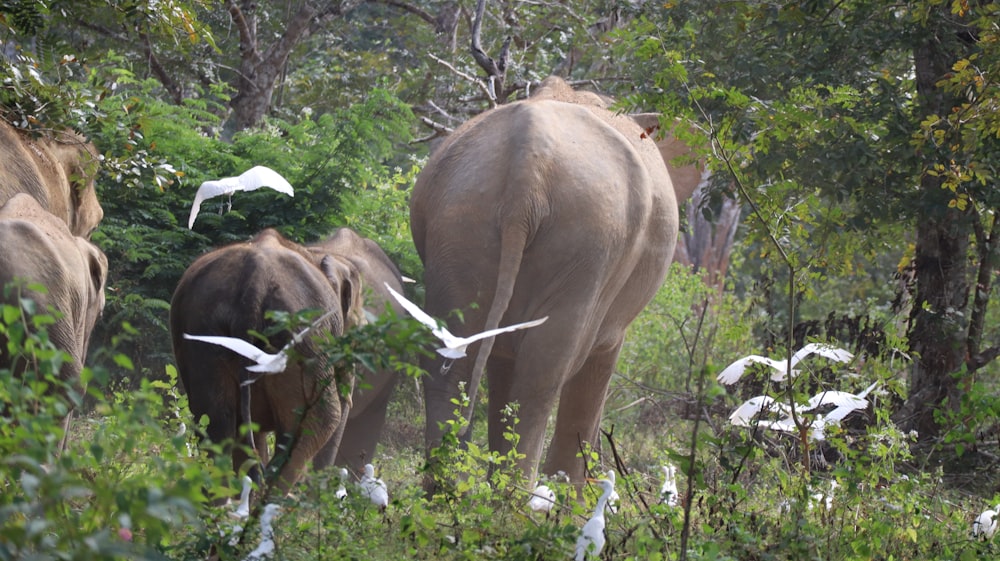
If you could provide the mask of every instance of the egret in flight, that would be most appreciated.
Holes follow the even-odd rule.
[[[734,384],[741,378],[751,364],[764,364],[772,368],[771,381],[780,382],[797,375],[798,371],[794,369],[797,363],[810,355],[815,354],[839,362],[847,362],[853,359],[853,354],[845,350],[822,343],[810,343],[795,353],[790,360],[777,360],[757,355],[749,355],[735,361],[724,369],[716,378],[721,384],[728,385]],[[792,370],[790,375],[788,371],[789,366]]]
[[[246,367],[248,371],[262,375],[280,373],[287,369],[288,351],[295,345],[301,342],[311,329],[321,323],[337,311],[333,310],[323,314],[310,325],[293,336],[291,340],[276,354],[268,353],[249,342],[239,338],[224,336],[182,334],[184,338],[222,346],[255,362],[256,364]],[[242,385],[253,383],[258,378],[254,378],[246,381]]]
[[[203,182],[196,193],[189,218],[189,229],[192,229],[202,202],[207,199],[226,194],[229,198],[228,207],[231,208],[231,196],[238,191],[253,191],[265,186],[293,197],[294,191],[290,183],[278,173],[271,169],[264,166],[255,166],[241,175]]]
[[[436,320],[413,303],[397,292],[386,283],[386,287],[392,295],[407,311],[414,319],[431,329],[432,333],[445,345],[436,351],[448,359],[457,359],[466,356],[466,350],[469,345],[475,342],[498,334],[532,327],[542,324],[547,320],[548,316],[535,320],[490,330],[467,337],[459,337],[452,334]]]

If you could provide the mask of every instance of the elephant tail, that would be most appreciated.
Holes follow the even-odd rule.
[[[527,229],[515,227],[502,228],[497,282],[494,295],[483,331],[497,329],[510,304],[529,236]],[[466,422],[465,431],[470,426],[479,386],[494,343],[494,337],[488,337],[481,342],[472,371],[468,389],[469,406],[465,416]]]

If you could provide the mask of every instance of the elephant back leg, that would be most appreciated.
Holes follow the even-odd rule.
[[[612,347],[592,351],[582,366],[563,386],[560,396],[554,433],[543,467],[543,472],[552,474],[559,470],[565,471],[575,483],[584,479],[584,462],[577,457],[581,440],[597,446],[599,425],[612,373],[621,349],[621,341]]]

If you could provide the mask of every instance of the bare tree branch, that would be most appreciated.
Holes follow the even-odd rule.
[[[139,35],[144,54],[149,65],[150,69],[169,93],[172,100],[175,104],[180,105],[183,99],[181,87],[167,72],[153,51],[151,42],[148,34],[141,31]]]
[[[493,108],[499,101],[497,93],[505,91],[504,83],[506,70],[509,62],[509,50],[512,37],[507,36],[501,49],[499,62],[489,57],[483,49],[481,43],[481,30],[485,9],[485,0],[478,0],[477,9],[473,23],[471,46],[472,54],[479,66],[485,70],[489,84],[487,92]]]

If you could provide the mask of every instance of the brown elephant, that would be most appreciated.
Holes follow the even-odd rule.
[[[550,414],[558,402],[554,433],[542,470],[551,474],[563,469],[577,483],[584,477],[584,463],[577,457],[581,441],[595,443],[610,378],[628,326],[659,289],[671,260],[678,232],[678,202],[688,196],[698,183],[673,184],[664,159],[671,159],[681,147],[667,139],[661,152],[650,131],[628,117],[607,111],[605,99],[592,93],[576,92],[559,78],[547,78],[532,98],[493,109],[463,124],[435,151],[417,179],[409,205],[413,240],[425,267],[426,312],[448,321],[448,329],[458,336],[548,316],[541,326],[502,335],[469,348],[469,359],[456,360],[445,375],[441,373],[442,357],[425,359],[426,443],[428,450],[442,442],[440,424],[452,414],[460,382],[467,382],[472,404],[484,367],[488,378],[488,436],[491,450],[509,451],[502,411],[507,403],[518,403],[520,466],[531,481],[536,476]],[[456,318],[453,311],[460,309],[464,322]]]
[[[98,200],[94,185],[99,163],[99,155],[94,145],[75,132],[69,130],[33,138],[15,129],[4,121],[0,120],[0,205],[18,193],[26,193],[34,197],[42,207],[63,221],[74,235],[89,239],[103,217],[103,211]]]
[[[208,415],[207,437],[215,443],[236,441],[240,427],[249,421],[260,425],[254,440],[263,462],[268,461],[264,435],[274,431],[278,436],[278,450],[292,444],[290,456],[280,468],[272,461],[267,468],[279,470],[275,489],[285,494],[300,477],[310,459],[317,470],[332,464],[351,405],[353,375],[328,363],[312,335],[324,331],[338,336],[363,320],[361,274],[351,261],[332,255],[314,252],[281,236],[276,230],[266,229],[250,241],[221,247],[200,257],[184,272],[171,300],[170,325],[173,349],[181,380],[195,419]],[[253,331],[264,333],[268,327],[267,311],[297,312],[311,308],[335,313],[315,326],[309,336],[296,346],[283,373],[264,375],[248,386],[250,419],[242,413],[246,398],[241,396],[241,382],[247,381],[249,360],[221,346],[184,338],[183,334],[234,337],[261,344],[247,333]],[[235,469],[242,469],[248,458],[242,447],[236,446],[231,449]],[[281,350],[292,336],[286,332],[270,338],[269,345]]]
[[[47,211],[30,195],[19,193],[10,198],[0,209],[0,288],[5,302],[17,305],[20,298],[30,298],[35,301],[37,313],[53,311],[56,319],[47,329],[50,343],[69,354],[69,360],[62,364],[59,375],[64,381],[75,382],[82,371],[93,329],[104,307],[108,262],[103,252],[84,238],[72,234],[66,224]],[[15,372],[22,372],[30,366],[24,361],[8,355],[6,342],[0,336],[0,367],[10,368]],[[39,292],[29,288],[34,283],[44,286],[47,291]],[[65,418],[64,431],[68,428],[71,416]]]
[[[364,371],[352,397],[353,404],[339,448],[335,464],[348,466],[357,474],[363,473],[364,464],[370,463],[384,426],[387,406],[398,379],[398,373],[391,370],[381,370],[377,372]],[[398,316],[404,317],[405,313],[397,301],[389,296],[385,283],[401,293],[403,289],[400,271],[376,242],[361,236],[349,228],[340,228],[325,240],[309,246],[310,251],[322,255],[337,255],[348,260],[358,269],[366,291],[364,301],[365,309],[376,316],[384,311],[386,302],[390,303]]]

